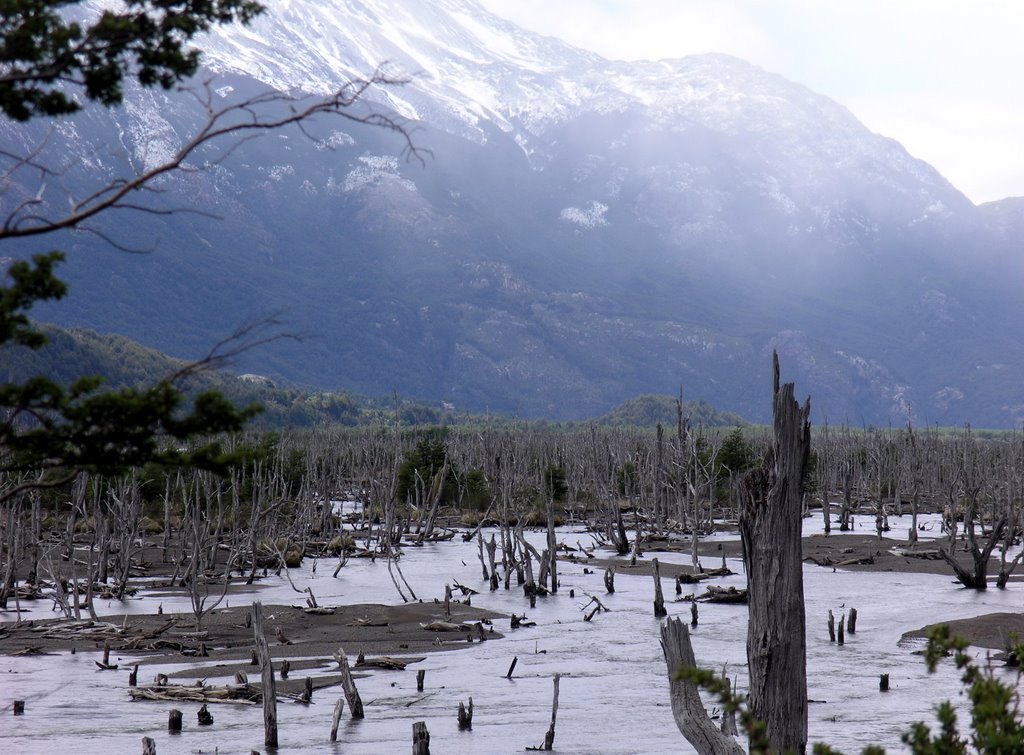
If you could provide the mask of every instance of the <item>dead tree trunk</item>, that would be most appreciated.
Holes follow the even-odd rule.
[[[661,629],[661,642],[666,662],[669,678],[672,712],[679,730],[700,755],[743,755],[744,750],[735,740],[718,729],[708,716],[700,697],[698,687],[693,681],[675,678],[676,672],[682,669],[691,669],[697,667],[690,639],[689,630],[679,618],[669,618]]]
[[[763,468],[753,472],[744,479],[745,494],[740,514],[740,528],[744,558],[748,577],[748,616],[747,654],[750,678],[750,708],[755,717],[765,722],[767,736],[774,750],[805,753],[807,737],[806,633],[802,578],[801,522],[803,477],[810,449],[809,398],[801,408],[794,399],[794,384],[780,385],[778,355],[773,353],[773,402],[774,436],[770,454]]]
[[[255,647],[260,662],[262,677],[262,693],[265,731],[265,745],[269,748],[276,748],[278,744],[277,717],[276,706],[276,687],[270,653],[264,630],[263,621],[262,604],[258,601],[253,604],[252,613]]]

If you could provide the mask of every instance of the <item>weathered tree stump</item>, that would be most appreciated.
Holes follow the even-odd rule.
[[[413,755],[430,755],[429,745],[430,741],[430,736],[424,721],[413,722],[412,735],[412,743],[413,741],[412,751]]]
[[[847,624],[847,631],[852,635],[856,633],[857,610],[851,607]]]
[[[837,636],[837,644],[841,646],[845,644],[845,624],[846,618],[845,613],[840,619]]]
[[[137,687],[138,673],[139,665],[135,664],[132,670],[129,675],[128,683],[129,687]]]
[[[252,622],[254,635],[255,651],[258,657],[261,673],[265,745],[269,748],[276,748],[278,744],[277,713],[276,706],[277,698],[273,667],[268,644],[265,636],[262,607],[261,602],[255,601],[252,607]]]
[[[313,692],[313,681],[311,676],[306,676],[304,682],[304,687],[303,692],[300,697],[300,702],[307,704],[311,703]]]
[[[197,712],[198,725],[203,726],[213,725],[214,721],[213,717],[205,703]]]
[[[247,675],[243,672],[240,671],[236,672],[234,677],[236,685],[248,685],[248,680]]]
[[[560,674],[555,673],[553,680],[553,693],[552,712],[550,724],[545,736],[542,748],[545,751],[551,751],[553,748],[558,705]]]
[[[155,741],[149,737],[142,737],[142,755],[156,755],[156,748]]]
[[[418,692],[422,692],[424,688],[425,671],[426,670],[422,669],[417,671],[416,679],[417,689]]]
[[[691,600],[691,627],[698,627],[698,610],[697,605],[695,600]]]
[[[175,709],[169,710],[168,719],[168,731],[171,733],[179,733],[182,729],[182,719],[183,715],[181,710]]]
[[[889,673],[880,674],[879,689],[880,692],[885,692],[889,691]]]
[[[506,677],[507,679],[511,679],[513,673],[518,661],[518,657],[515,655],[509,667]]]
[[[350,714],[353,719],[363,719],[364,715],[363,704],[351,674],[351,671],[347,656],[342,648],[339,648],[335,656],[339,664],[342,685],[345,699],[349,708]]]
[[[18,716],[24,715],[25,709],[25,700],[15,700],[13,703],[13,715]]]
[[[830,640],[830,644],[831,643],[836,641],[835,624],[835,618],[832,610],[830,609],[828,613],[828,631]]]
[[[450,619],[451,615],[450,603],[452,595],[451,587],[449,584],[445,584],[444,605],[444,611],[446,619]]]
[[[795,401],[793,383],[780,386],[778,355],[773,353],[773,443],[764,465],[744,477],[740,514],[740,532],[748,579],[748,614],[747,655],[750,681],[749,700],[751,713],[765,724],[767,737],[774,751],[805,752],[807,739],[806,630],[804,605],[802,548],[803,480],[810,449],[809,399],[801,406]]]
[[[343,697],[339,697],[335,705],[333,713],[332,724],[329,737],[329,741],[333,742],[337,742],[337,734],[340,723],[341,716],[344,709],[345,702]]]
[[[654,558],[652,561],[652,567],[655,591],[654,604],[654,616],[659,619],[668,615],[664,605],[664,601],[660,579],[660,571],[658,559]]]
[[[661,627],[661,641],[670,683],[671,706],[677,727],[690,744],[702,755],[743,755],[744,751],[732,737],[718,730],[708,716],[700,697],[699,690],[694,682],[676,677],[676,671],[697,668],[688,629],[679,618],[671,618]]]
[[[613,567],[607,568],[604,573],[604,582],[607,594],[613,594],[615,590],[614,580],[615,576],[615,572]]]
[[[280,675],[282,679],[287,679],[290,672],[290,662],[287,660],[282,660],[280,667]]]
[[[459,730],[468,730],[472,729],[473,710],[473,703],[471,695],[468,701],[468,708],[460,701],[457,716]]]

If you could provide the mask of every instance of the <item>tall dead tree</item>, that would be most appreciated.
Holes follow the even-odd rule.
[[[803,477],[810,450],[809,398],[802,407],[794,400],[794,386],[791,382],[780,387],[778,353],[773,354],[773,441],[763,468],[751,472],[744,481],[745,494],[740,513],[740,530],[748,583],[748,618],[747,653],[750,680],[749,699],[751,712],[766,724],[766,733],[774,750],[802,753],[806,750],[808,718],[807,705],[805,615],[802,576],[802,545],[801,541]]]

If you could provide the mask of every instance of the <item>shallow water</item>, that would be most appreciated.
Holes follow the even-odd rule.
[[[413,721],[426,721],[435,753],[510,753],[541,744],[551,716],[552,675],[562,673],[555,747],[561,753],[635,753],[692,752],[673,724],[657,621],[652,614],[652,578],[617,574],[615,595],[605,595],[601,571],[584,575],[582,565],[560,564],[560,592],[530,609],[520,589],[487,593],[475,545],[458,540],[405,549],[400,566],[420,599],[440,598],[451,579],[480,590],[473,604],[505,613],[527,613],[538,625],[510,632],[506,622],[495,623],[507,638],[431,655],[404,672],[377,671],[357,682],[366,707],[366,720],[353,723],[344,715],[337,745],[327,743],[332,712],[341,688],[316,691],[312,706],[279,703],[280,752],[388,753],[409,751]],[[950,662],[929,676],[920,657],[898,643],[901,633],[937,621],[1021,608],[1020,584],[983,593],[961,589],[947,576],[837,571],[807,565],[804,572],[808,627],[808,673],[811,738],[855,752],[870,742],[901,752],[900,735],[912,720],[933,720],[933,705],[958,693],[957,675]],[[185,714],[185,732],[173,737],[166,732],[167,711],[175,704],[128,701],[126,669],[101,673],[93,664],[99,653],[0,659],[0,753],[131,753],[140,751],[142,736],[154,737],[158,753],[245,753],[264,750],[260,707],[211,705],[215,725],[200,730],[195,723],[196,704],[176,704]],[[290,575],[297,588],[312,587],[320,605],[400,601],[383,561],[353,559],[332,579],[335,561],[307,561]],[[702,604],[693,642],[699,663],[745,680],[746,607]],[[231,596],[230,605],[252,602],[301,604],[304,599],[282,577],[250,593]],[[826,619],[829,608],[841,616],[842,606],[858,608],[858,630],[842,648],[828,642]],[[154,600],[143,592],[123,605],[113,600],[100,608],[110,614],[152,612]],[[458,732],[455,710],[472,695],[475,712],[472,732]],[[597,595],[610,610],[583,622],[587,592]],[[164,612],[189,611],[187,598],[162,596]],[[588,543],[588,533],[563,527],[559,541]],[[689,603],[668,603],[669,613],[690,620]],[[27,700],[26,716],[10,717],[12,699]],[[426,669],[425,693],[415,693],[415,669]],[[890,672],[892,691],[878,693],[878,674]],[[174,667],[143,666],[139,677],[147,679]],[[685,554],[659,554],[660,562],[689,563]],[[742,587],[745,579],[739,574],[714,583]],[[821,531],[821,518],[805,519],[806,532]],[[504,678],[513,655],[519,658],[513,680]],[[45,605],[36,605],[32,618],[48,616]],[[673,598],[672,580],[664,580],[667,601]],[[545,536],[538,532],[529,536],[540,547]],[[729,559],[730,568],[741,573],[742,563]],[[865,516],[860,533],[873,531]]]

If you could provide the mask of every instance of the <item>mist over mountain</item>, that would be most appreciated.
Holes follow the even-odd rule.
[[[327,389],[443,400],[462,408],[561,418],[592,417],[637,394],[679,392],[757,421],[768,416],[770,350],[779,350],[785,376],[811,395],[815,421],[877,423],[1012,425],[1024,418],[1020,253],[1024,199],[975,206],[933,169],[892,140],[872,133],[838,103],[743,61],[720,54],[637,62],[612,61],[524,30],[491,14],[471,0],[290,0],[275,3],[248,29],[221,29],[204,42],[206,67],[190,93],[129,89],[123,108],[90,109],[53,127],[0,125],[0,145],[24,152],[46,137],[41,157],[57,168],[43,195],[51,202],[168,155],[202,122],[204,95],[215,105],[272,87],[322,93],[380,66],[409,83],[371,90],[364,105],[400,115],[425,160],[409,159],[402,136],[335,118],[201,155],[193,170],[166,176],[141,201],[158,208],[199,210],[160,215],[124,210],[108,214],[89,232],[4,247],[4,256],[57,247],[68,249],[69,299],[34,312],[58,323],[118,332],[175,355],[195,356],[251,316],[279,311],[303,342],[280,341],[244,356],[241,369]],[[39,191],[35,175],[22,171],[0,197],[4,210]]]

